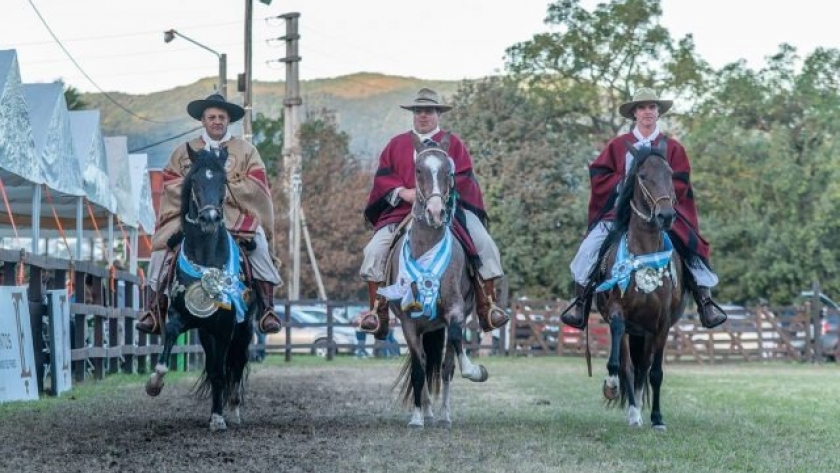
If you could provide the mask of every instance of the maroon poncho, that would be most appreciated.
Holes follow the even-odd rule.
[[[675,208],[678,216],[670,233],[678,238],[689,251],[697,254],[708,261],[710,253],[710,244],[699,234],[699,222],[690,181],[690,164],[683,145],[673,138],[667,137],[667,160],[673,171],[673,180],[677,201]],[[610,198],[625,175],[626,165],[627,143],[634,143],[638,140],[631,132],[612,139],[604,150],[590,165],[591,191],[588,218],[590,229],[600,220],[614,220],[614,208],[606,208],[613,205]],[[661,132],[652,145],[655,148],[665,136]]]
[[[373,184],[364,213],[365,218],[373,225],[375,230],[392,223],[399,223],[410,213],[412,205],[402,200],[395,208],[388,203],[387,198],[391,191],[399,187],[415,189],[414,145],[411,131],[393,137],[381,154]],[[486,224],[486,218],[481,189],[473,174],[472,160],[465,146],[455,134],[450,134],[450,144],[448,153],[455,163],[455,186],[459,196],[459,205],[473,212]],[[456,219],[453,226],[453,232],[464,245],[469,256],[476,256],[476,251],[463,224]],[[446,132],[440,131],[432,137],[439,143]]]

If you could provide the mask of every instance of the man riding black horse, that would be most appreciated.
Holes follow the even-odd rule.
[[[273,291],[276,285],[281,284],[281,279],[270,250],[274,227],[274,211],[265,166],[256,148],[249,142],[231,135],[228,126],[242,118],[245,113],[243,108],[227,101],[220,94],[212,94],[204,100],[191,101],[187,107],[188,114],[205,125],[201,136],[189,141],[186,145],[195,150],[205,149],[219,156],[222,148],[226,150],[227,157],[223,165],[226,171],[228,195],[225,199],[223,212],[227,230],[238,240],[245,240],[250,251],[248,256],[258,292],[265,308],[259,318],[258,329],[265,333],[275,333],[280,331],[280,320],[274,311]],[[181,238],[180,218],[181,194],[184,176],[188,173],[192,163],[185,145],[181,143],[173,152],[163,172],[163,193],[155,232],[152,238],[152,252],[148,275],[150,293],[147,298],[147,310],[141,317],[136,326],[139,331],[147,333],[160,333],[161,321],[160,315],[165,312],[166,295],[160,294],[168,285],[167,276],[171,257]]]

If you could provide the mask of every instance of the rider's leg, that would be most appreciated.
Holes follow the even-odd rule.
[[[368,284],[369,311],[360,314],[359,323],[360,330],[374,334],[375,338],[382,340],[387,336],[389,317],[387,301],[381,296],[377,295],[377,291],[387,278],[384,273],[388,252],[393,236],[394,230],[390,224],[376,231],[364,250],[364,259],[360,271],[360,275]]]
[[[508,323],[509,317],[496,303],[495,280],[503,276],[500,254],[497,246],[478,217],[471,211],[465,209],[466,223],[467,229],[477,250],[481,265],[478,271],[479,275],[474,282],[474,288],[476,296],[476,311],[481,328],[485,332],[491,331]]]
[[[155,289],[159,287],[166,288],[167,285],[166,281],[168,272],[166,268],[165,258],[168,250],[152,251],[148,273],[148,286],[146,287],[145,302],[145,311],[141,314],[135,327],[139,331],[143,333],[154,334],[161,334],[161,315],[166,308],[166,296],[158,293]]]
[[[599,222],[587,235],[581,244],[578,252],[570,265],[571,272],[575,281],[575,298],[571,304],[572,311],[567,310],[561,316],[561,320],[565,324],[581,330],[586,327],[586,312],[591,304],[592,295],[585,290],[592,272],[598,263],[601,247],[608,235],[611,225],[607,222]]]
[[[282,280],[271,256],[263,229],[258,227],[254,237],[255,249],[248,254],[251,265],[257,292],[263,303],[264,309],[262,313],[258,315],[258,329],[264,333],[276,333],[280,331],[281,322],[274,310],[274,291],[275,287],[282,284]]]
[[[717,276],[705,262],[699,258],[694,257],[688,260],[686,264],[689,274],[687,278],[687,285],[691,292],[697,305],[698,315],[702,325],[707,328],[713,328],[723,323],[727,320],[727,314],[711,297],[711,287],[715,286],[718,282]]]

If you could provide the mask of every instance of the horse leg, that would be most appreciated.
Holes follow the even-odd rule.
[[[463,350],[462,339],[463,330],[460,321],[455,317],[450,317],[448,333],[448,343],[453,348],[455,357],[457,356],[459,368],[462,377],[474,382],[484,382],[490,377],[484,365],[474,365],[469,358],[465,350]]]
[[[660,391],[664,376],[662,367],[664,355],[664,347],[658,349],[654,356],[653,362],[651,367],[650,376],[650,381],[653,393],[651,412],[651,420],[652,426],[655,430],[665,432],[666,428],[660,409]]]
[[[146,393],[150,396],[154,397],[159,395],[164,385],[164,378],[168,371],[168,364],[172,349],[178,336],[185,331],[185,326],[179,314],[170,306],[168,313],[167,321],[164,327],[164,347],[158,358],[158,361],[145,386]]]
[[[249,346],[253,336],[253,327],[249,318],[243,323],[237,324],[234,333],[234,337],[228,351],[227,361],[229,368],[228,374],[232,379],[230,385],[231,390],[228,401],[230,409],[229,408],[228,421],[232,424],[237,425],[241,424],[240,406],[244,395],[244,385],[243,381],[245,369],[249,359]]]
[[[419,357],[412,353],[411,364],[411,378],[414,401],[414,408],[412,413],[412,417],[408,425],[409,427],[424,428],[424,415],[422,409],[422,403],[426,378],[425,367],[425,360],[421,358],[422,354]]]
[[[638,343],[644,343],[643,337],[633,336],[627,336],[622,344],[621,359],[621,372],[622,396],[626,398],[627,408],[626,418],[630,426],[640,426],[643,424],[641,414],[641,409],[637,401],[636,380],[636,376],[632,351],[638,351]]]
[[[602,390],[604,396],[608,404],[614,403],[619,397],[619,378],[620,358],[621,344],[625,330],[625,323],[621,309],[616,304],[610,314],[609,323],[611,339],[610,352],[607,364],[608,375],[604,380]]]
[[[440,427],[451,428],[451,408],[450,406],[451,382],[454,376],[455,365],[455,351],[449,342],[445,349],[445,353],[443,367],[441,375],[442,379],[442,400],[440,416],[438,423]]]
[[[226,389],[224,372],[226,360],[226,352],[229,346],[229,340],[212,334],[205,330],[199,330],[200,340],[205,353],[205,370],[207,378],[210,382],[212,403],[210,422],[209,427],[212,432],[221,431],[227,431],[227,426],[223,415],[224,401],[224,394]]]

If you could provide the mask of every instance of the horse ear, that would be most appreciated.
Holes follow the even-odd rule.
[[[412,137],[413,144],[415,151],[419,153],[424,147],[424,145],[417,134],[415,133],[411,133]]]
[[[190,147],[188,143],[185,144],[187,151],[188,157],[191,162],[195,162],[197,158],[197,155],[195,151]]]
[[[441,149],[448,153],[450,145],[450,141],[451,133],[447,132],[443,137],[439,145]]]
[[[662,157],[667,159],[667,147],[666,138],[663,137],[656,146],[656,154],[657,154]]]
[[[627,150],[633,157],[637,159],[639,156],[639,152],[635,147],[633,144],[628,141],[625,141]]]

